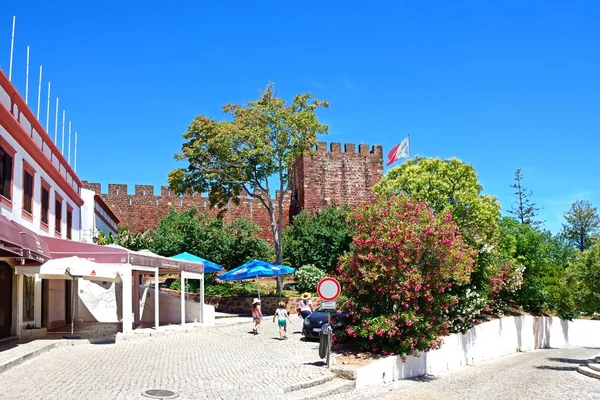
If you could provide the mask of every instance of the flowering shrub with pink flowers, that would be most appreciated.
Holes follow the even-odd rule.
[[[464,242],[450,214],[436,215],[426,203],[416,201],[407,195],[381,195],[371,202],[357,207],[346,216],[353,238],[352,250],[339,260],[338,275],[347,298],[342,307],[348,311],[349,320],[346,330],[338,333],[337,341],[350,340],[363,349],[377,353],[410,355],[436,348],[441,344],[441,337],[450,333],[448,310],[458,303],[459,299],[452,292],[453,286],[467,283],[473,268],[475,250]]]

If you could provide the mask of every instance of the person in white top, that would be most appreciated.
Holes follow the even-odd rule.
[[[273,324],[277,318],[279,329],[280,339],[287,339],[287,321],[291,321],[288,313],[285,307],[285,302],[279,302],[278,307],[274,313]]]
[[[310,299],[310,294],[308,293],[303,293],[297,307],[297,312],[300,317],[304,319],[311,315],[313,311],[312,303]]]

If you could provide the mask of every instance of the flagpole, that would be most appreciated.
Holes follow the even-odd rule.
[[[28,84],[29,70],[29,66],[30,52],[30,48],[31,47],[27,46],[27,50],[26,73],[26,79],[25,98],[25,103],[27,106],[28,100],[28,90],[29,82]]]
[[[41,100],[41,96],[42,80],[42,65],[40,65],[39,83],[38,86],[38,94],[37,109],[36,118],[39,122],[39,117]]]
[[[49,125],[50,109],[50,105],[51,99],[50,101],[51,86],[51,82],[48,82],[48,87],[47,104],[46,123],[46,133],[50,134],[49,133]]]
[[[74,143],[74,171],[76,174],[77,166],[77,147],[78,137],[78,133],[76,130],[75,134]]]
[[[58,127],[59,105],[59,97],[57,97],[56,104],[55,124],[54,135],[54,142],[56,146],[58,145],[57,138]]]
[[[67,111],[63,110],[62,126],[62,130],[61,149],[61,153],[64,157],[64,149],[65,123],[65,116],[66,112]]]
[[[71,121],[69,121],[68,136],[68,155],[67,159],[69,166],[70,164],[71,146]]]
[[[14,50],[14,38],[15,34],[16,16],[13,16],[12,34],[11,39],[11,49],[10,53],[9,70],[9,81],[11,81],[12,75],[13,56]]]

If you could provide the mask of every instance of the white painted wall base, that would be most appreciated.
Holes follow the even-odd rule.
[[[181,324],[181,301],[180,297],[176,297],[164,292],[159,292],[159,315],[161,324]],[[142,322],[153,323],[154,319],[155,290],[153,288],[140,286],[140,298],[144,302],[140,307],[144,309],[141,318]],[[191,323],[200,321],[200,306],[198,302],[186,300],[185,305],[186,322]],[[215,310],[214,306],[204,304],[204,325],[215,325]]]
[[[600,346],[600,321],[583,320],[565,321],[555,317],[543,317],[522,316],[518,317],[508,317],[483,323],[472,328],[464,334],[453,334],[445,338],[442,347],[416,357],[409,357],[404,364],[400,356],[386,357],[356,370],[356,388],[370,386],[425,375],[435,375],[461,367],[520,351],[571,346],[583,346],[596,347]]]

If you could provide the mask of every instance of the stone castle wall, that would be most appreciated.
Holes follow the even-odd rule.
[[[326,143],[320,142],[313,156],[303,155],[294,162],[291,172],[291,190],[284,198],[284,226],[288,225],[291,218],[302,210],[316,211],[327,205],[335,204],[356,204],[370,200],[372,186],[380,180],[383,175],[383,159],[381,146],[370,146],[366,144],[360,144],[356,153],[356,144],[345,144],[343,153],[340,143],[331,143],[328,151]],[[100,183],[84,182],[84,186],[100,195],[104,201],[121,221],[122,225],[126,226],[134,233],[155,228],[159,220],[166,216],[171,209],[181,210],[196,207],[201,211],[214,216],[218,210],[211,208],[207,197],[199,194],[178,196],[166,186],[162,186],[157,194],[153,185],[134,185],[134,193],[129,193],[128,184],[108,184],[108,191],[103,193]],[[223,215],[225,221],[230,222],[242,217],[254,222],[261,228],[260,238],[272,241],[272,236],[268,212],[258,200],[242,197],[239,206],[231,203]]]

